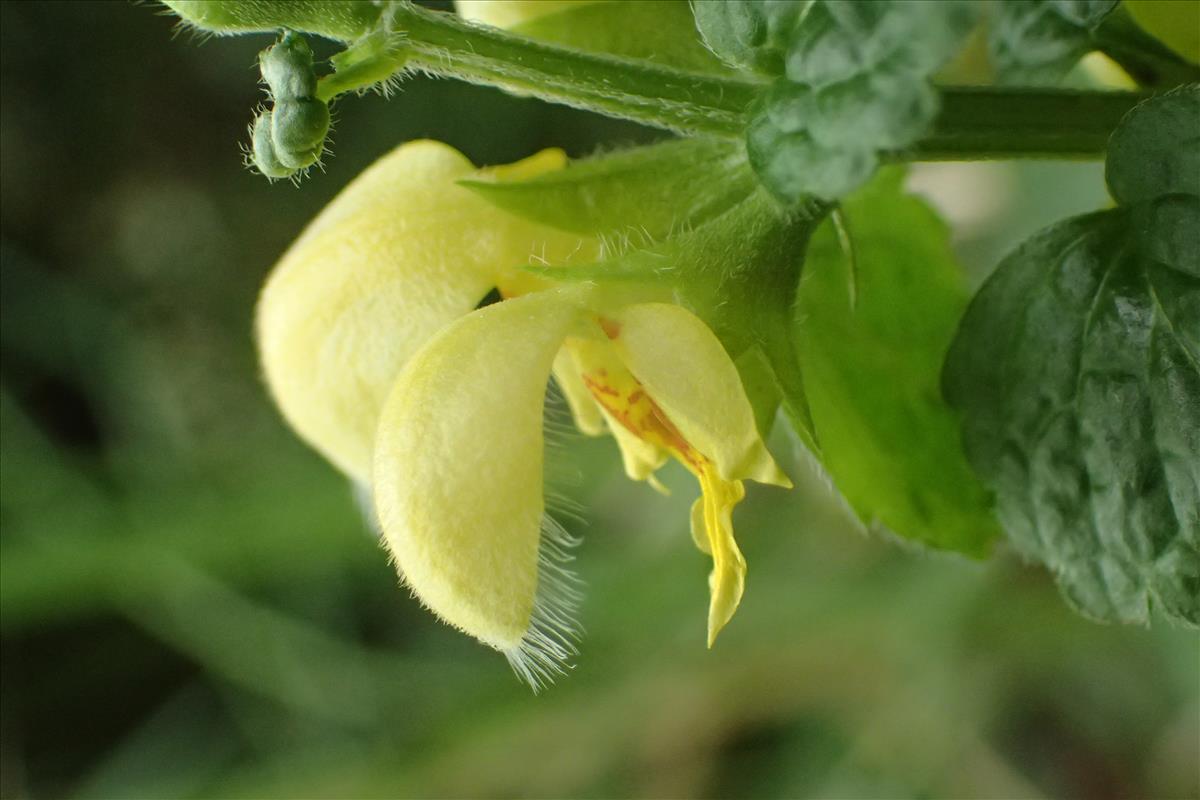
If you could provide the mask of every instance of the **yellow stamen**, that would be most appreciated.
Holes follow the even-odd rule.
[[[697,504],[703,503],[703,521],[708,547],[713,559],[713,570],[709,575],[710,595],[707,644],[711,648],[717,635],[733,616],[743,595],[746,569],[746,562],[734,538],[731,518],[733,507],[744,498],[745,493],[742,481],[727,481],[720,478],[712,464],[706,460],[699,477],[703,493]],[[693,537],[698,538],[698,531],[693,529]],[[693,526],[697,519],[693,511]]]
[[[731,518],[733,508],[745,495],[742,482],[722,479],[711,459],[690,444],[620,360],[615,350],[604,340],[570,338],[567,342],[581,368],[581,376],[591,394],[610,419],[653,448],[670,453],[697,478],[703,493],[692,508],[692,534],[698,548],[713,557],[713,570],[709,577],[710,605],[708,621],[708,644],[711,648],[717,635],[734,614],[743,594],[746,563],[734,539]],[[600,326],[608,337],[614,339],[619,336],[619,327],[606,320],[600,320]]]

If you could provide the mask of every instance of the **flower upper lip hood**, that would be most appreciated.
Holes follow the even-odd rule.
[[[481,174],[468,160],[448,145],[424,140],[403,144],[362,173],[320,213],[279,261],[263,289],[257,312],[257,339],[266,381],[278,406],[297,433],[359,484],[368,484],[377,415],[400,367],[440,328],[471,310],[491,290],[533,257],[555,263],[581,251],[581,239],[500,212],[454,182]],[[549,150],[491,173],[528,176],[563,166],[566,156],[559,150]]]
[[[257,322],[266,381],[285,416],[301,435],[356,481],[370,486],[381,532],[406,583],[424,604],[449,623],[506,654],[516,671],[536,688],[561,670],[574,649],[577,583],[566,566],[573,541],[546,513],[543,486],[543,401],[552,370],[585,434],[614,433],[631,477],[654,482],[654,471],[673,456],[695,475],[703,491],[691,514],[694,540],[715,561],[710,581],[709,644],[731,617],[741,598],[746,564],[732,536],[731,509],[744,497],[743,480],[790,485],[764,446],[737,370],[715,335],[699,318],[678,305],[632,297],[587,282],[559,287],[513,270],[531,259],[569,269],[571,258],[595,258],[597,243],[509,216],[454,184],[477,170],[446,145],[418,141],[400,147],[359,177],[313,222],[281,260],[263,292]],[[528,176],[564,165],[561,152],[549,151],[488,174],[500,178]],[[508,299],[477,309],[478,300],[494,286]]]

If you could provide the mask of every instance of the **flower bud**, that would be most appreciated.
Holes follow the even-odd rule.
[[[256,117],[252,127],[252,137],[251,156],[254,166],[265,176],[272,179],[286,178],[291,176],[294,170],[281,163],[277,156],[272,140],[272,112],[264,111]]]

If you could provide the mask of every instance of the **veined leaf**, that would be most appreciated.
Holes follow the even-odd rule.
[[[702,138],[690,138],[619,151],[571,162],[566,169],[549,172],[528,180],[472,179],[459,182],[500,208],[529,219],[575,233],[595,235],[639,235],[651,241],[694,227],[726,210],[755,191],[755,178],[747,167],[743,145],[733,141]]]
[[[946,364],[946,396],[966,415],[966,447],[980,475],[997,491],[999,517],[1017,547],[1051,567],[1070,601],[1087,615],[1102,619],[1146,622],[1151,601],[1178,618],[1200,623],[1200,278],[1154,259],[1133,237],[1131,212],[1116,210],[1074,219],[1049,228],[1006,259],[973,303]],[[1194,204],[1189,221],[1193,231],[1200,230],[1200,216]]]
[[[1106,165],[1106,180],[1111,194],[1121,205],[1130,205],[1172,194],[1200,196],[1200,87],[1194,85],[1169,92],[1139,105],[1129,113],[1111,137]]]
[[[997,495],[998,510],[1007,533],[1021,550],[1052,568],[1067,599],[1082,612],[1098,619],[1145,622],[1153,605],[1177,620],[1200,625],[1200,210],[1193,144],[1182,133],[1200,130],[1200,91],[1194,87],[1154,98],[1134,109],[1114,135],[1108,162],[1109,184],[1122,207],[1061,222],[1034,237],[1002,262],[971,304],[947,361],[944,379],[947,397],[964,415],[964,440],[972,464]]]
[[[926,205],[901,191],[902,171],[890,169],[844,202],[844,211],[853,232],[859,298],[852,304],[844,254],[832,224],[825,224],[812,239],[799,292],[795,335],[824,466],[852,507],[868,525],[882,525],[907,539],[976,556],[984,555],[998,532],[987,494],[967,464],[960,447],[957,419],[938,393],[941,363],[967,299],[959,267],[950,253],[946,228]]]

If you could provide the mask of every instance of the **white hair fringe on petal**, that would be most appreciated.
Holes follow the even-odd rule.
[[[564,491],[581,483],[582,475],[570,460],[569,447],[571,440],[578,437],[565,400],[556,384],[550,380],[545,396],[543,418],[545,453],[543,483],[546,509],[542,516],[538,554],[537,587],[529,626],[519,645],[503,652],[516,675],[537,693],[574,667],[570,660],[579,653],[577,646],[583,631],[576,618],[583,598],[583,581],[568,567],[575,557],[573,552],[583,540],[569,533],[557,519],[562,518],[578,524],[584,524],[583,508]]]
[[[574,667],[570,660],[578,654],[577,645],[583,632],[575,618],[584,594],[582,580],[566,566],[575,559],[572,550],[581,543],[581,538],[572,535],[549,515],[544,514],[542,521],[538,558],[537,587],[529,626],[518,645],[503,652],[514,672],[537,693]]]

